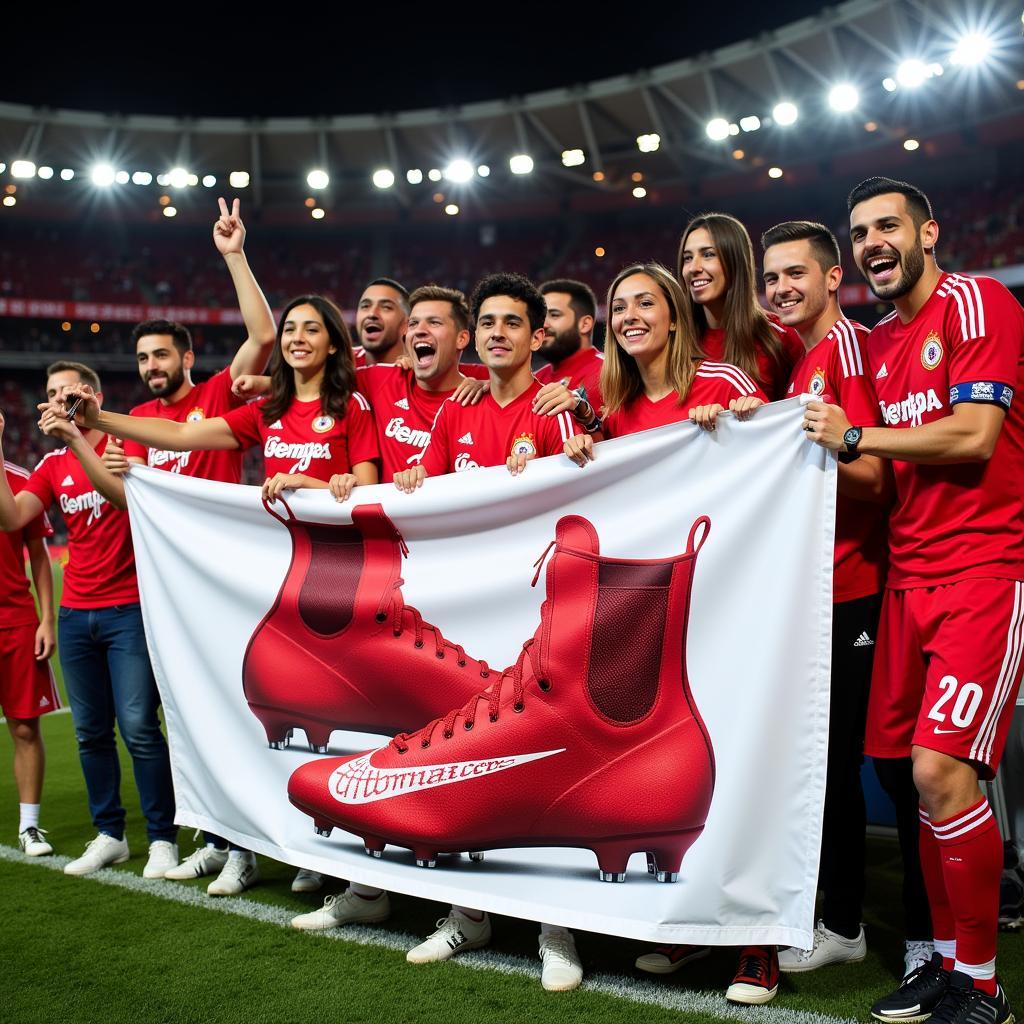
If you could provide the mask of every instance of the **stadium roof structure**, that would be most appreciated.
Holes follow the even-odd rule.
[[[452,107],[307,118],[188,118],[50,109],[0,102],[0,183],[15,200],[0,215],[75,217],[84,193],[116,192],[133,216],[156,220],[168,205],[188,218],[193,207],[208,219],[207,189],[234,191],[271,222],[288,223],[329,216],[351,223],[428,221],[449,212],[600,210],[697,190],[706,196],[771,186],[771,179],[819,180],[862,159],[868,173],[886,151],[901,162],[948,156],[1024,138],[1024,61],[1019,4],[1004,0],[978,5],[974,21],[964,0],[848,0],[778,29],[696,57],[586,84]]]

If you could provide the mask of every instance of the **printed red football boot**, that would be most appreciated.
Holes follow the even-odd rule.
[[[659,882],[675,881],[685,852],[703,831],[713,793],[715,769],[712,744],[692,698],[685,670],[687,620],[695,558],[711,526],[706,516],[693,523],[686,552],[668,559],[634,560],[600,557],[597,533],[586,519],[570,515],[558,521],[539,628],[514,665],[486,692],[413,734],[400,734],[386,747],[351,757],[321,759],[298,768],[289,779],[289,798],[327,836],[334,825],[362,838],[368,853],[378,856],[387,843],[412,849],[420,866],[434,866],[438,854],[515,847],[570,846],[590,849],[597,855],[602,881],[624,881],[629,856],[646,852]]]
[[[250,639],[243,662],[243,688],[249,706],[264,727],[271,748],[286,748],[293,728],[304,728],[312,752],[326,753],[331,731],[340,729],[388,734],[445,713],[488,685],[491,669],[443,637],[439,629],[424,621],[416,609],[403,603],[400,559],[409,552],[401,536],[379,504],[355,506],[352,527],[296,520],[287,503],[280,499],[287,513],[284,517],[265,501],[267,511],[286,526],[292,539],[292,561],[276,600]]]

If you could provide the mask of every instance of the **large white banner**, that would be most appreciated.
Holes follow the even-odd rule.
[[[811,944],[824,790],[829,696],[835,460],[803,437],[799,399],[766,407],[744,424],[725,414],[712,434],[685,423],[603,443],[582,471],[562,456],[535,461],[516,479],[499,467],[432,479],[411,496],[388,485],[358,489],[344,506],[322,491],[296,492],[269,514],[256,489],[205,482],[136,467],[126,480],[147,635],[167,718],[179,824],[204,828],[281,861],[400,892],[539,921],[660,942]],[[467,686],[480,658],[498,670],[515,664],[543,618],[549,628],[520,662],[523,714],[511,710],[516,678],[504,679],[500,711],[481,701],[472,733],[459,717],[447,746],[437,725],[428,751],[416,736],[403,756],[387,745],[393,731],[425,726],[423,705]],[[418,867],[398,830],[433,826],[435,850],[444,850],[447,831],[436,822],[469,806],[490,841],[483,861],[441,853],[434,868]],[[302,765],[327,763],[318,815],[289,801],[289,779]],[[679,880],[659,882],[648,870],[643,851],[675,842],[688,829]],[[595,854],[618,844],[633,857],[620,884],[602,883]],[[363,852],[370,826],[331,827],[399,813],[380,857]],[[358,775],[337,759],[384,747]],[[403,776],[400,767],[428,757],[445,770]],[[561,538],[532,587],[536,563],[562,521]],[[390,718],[386,736],[330,727],[368,725]],[[683,639],[693,721],[674,647]],[[376,601],[379,636],[359,618],[366,601]],[[692,525],[703,516],[711,523],[694,531],[700,553],[683,559]],[[688,731],[665,725],[666,708],[681,707]],[[664,822],[682,805],[704,822]],[[620,823],[599,820],[621,805],[631,808]],[[330,836],[314,833],[314,818],[327,814]],[[291,729],[290,746],[272,750],[267,738],[282,740]],[[573,758],[582,758],[578,788],[572,784]],[[579,553],[595,535],[601,555]],[[482,690],[497,679],[498,671],[472,682]],[[422,670],[409,667],[417,653],[431,660]]]

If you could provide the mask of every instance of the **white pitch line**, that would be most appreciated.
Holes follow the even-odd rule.
[[[599,974],[586,977],[581,990],[599,993],[641,1004],[736,1021],[758,1020],[768,1024],[858,1024],[854,1019],[776,1007],[735,1006],[726,1002],[723,996],[666,986],[626,976]],[[211,898],[195,888],[161,880],[147,880],[128,871],[106,868],[86,876],[82,880],[156,897],[210,912],[219,912],[289,929],[293,911],[238,897]],[[421,936],[358,925],[351,925],[326,931],[305,933],[308,938],[340,941],[404,952],[421,941]],[[487,970],[539,980],[540,965],[537,959],[487,951],[474,951],[458,955],[451,963],[468,969]],[[0,844],[0,860],[61,872],[71,858],[64,856],[29,858],[15,848]]]

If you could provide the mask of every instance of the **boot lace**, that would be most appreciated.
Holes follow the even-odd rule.
[[[748,979],[767,986],[769,978],[769,965],[770,955],[764,947],[748,947],[742,952],[736,977]]]

